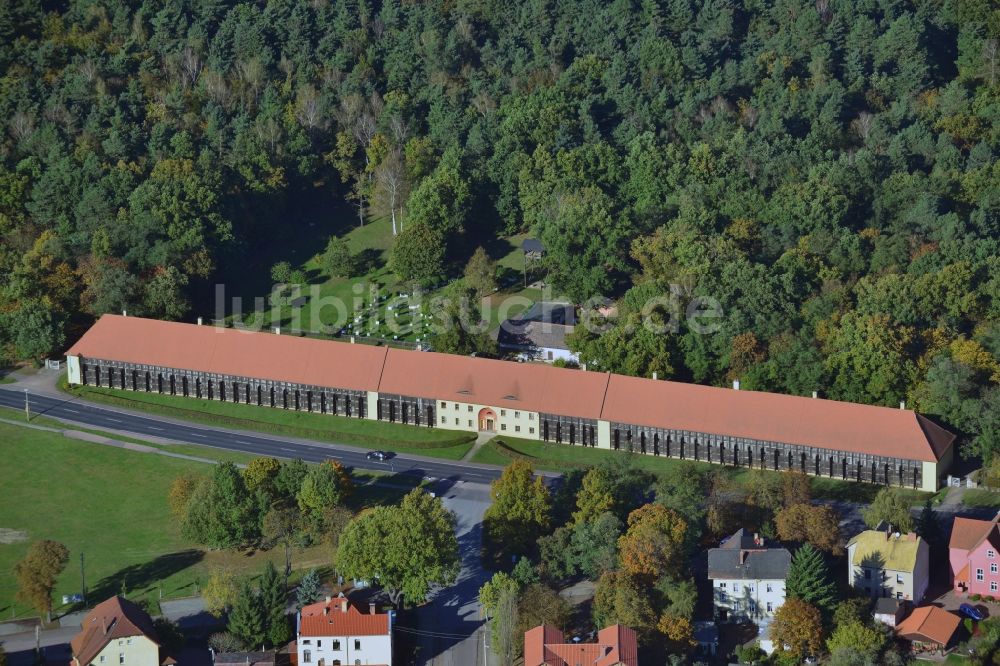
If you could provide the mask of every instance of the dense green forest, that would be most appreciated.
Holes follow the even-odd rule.
[[[402,228],[392,251],[392,269],[410,280],[456,279],[474,248],[506,234],[529,231],[544,240],[552,283],[579,302],[600,294],[618,300],[619,316],[607,334],[576,336],[584,360],[601,369],[718,384],[740,377],[745,387],[890,405],[905,400],[963,434],[967,452],[989,454],[1000,445],[1000,12],[990,0],[615,0],[437,1],[9,0],[0,4],[0,228],[0,308],[7,361],[58,352],[98,313],[123,310],[157,317],[184,318],[213,282],[231,280],[277,237],[313,237],[303,211],[330,216],[313,253],[324,251],[326,238],[377,214]],[[635,325],[649,300],[672,292],[714,297],[725,311],[720,332],[701,336],[682,322],[676,334],[657,335]]]

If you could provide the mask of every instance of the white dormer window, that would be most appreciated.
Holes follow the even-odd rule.
[[[996,553],[993,549],[989,549],[988,551],[987,549],[987,554],[988,558],[992,559],[996,557]]]

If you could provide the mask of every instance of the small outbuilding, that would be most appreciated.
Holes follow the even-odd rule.
[[[894,628],[900,623],[905,616],[909,605],[906,601],[888,597],[878,598],[875,604],[873,615],[875,620]]]

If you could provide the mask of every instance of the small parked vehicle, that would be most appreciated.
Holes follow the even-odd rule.
[[[383,451],[372,451],[367,453],[366,458],[369,460],[385,461],[389,457],[387,453]]]
[[[984,619],[984,615],[975,607],[967,603],[961,604],[959,609],[962,614],[975,621],[981,621]]]

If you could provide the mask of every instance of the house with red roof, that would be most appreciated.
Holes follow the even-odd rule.
[[[945,651],[950,646],[961,621],[959,617],[955,614],[934,606],[925,606],[916,609],[896,627],[897,635],[913,644],[914,649],[918,651]]]
[[[954,591],[968,595],[1000,596],[1000,525],[1000,513],[991,520],[981,520],[955,517],[949,547],[950,574]]]
[[[296,652],[298,666],[334,666],[344,664],[363,664],[367,666],[392,666],[392,613],[378,613],[373,603],[364,612],[342,595],[335,598],[328,597],[323,601],[303,607],[297,616],[297,641]]]
[[[562,632],[550,625],[541,625],[525,632],[524,655],[524,666],[638,666],[638,655],[636,631],[621,625],[613,625],[598,631],[596,643],[567,643]]]
[[[115,596],[95,606],[83,619],[80,632],[71,640],[72,666],[109,666],[123,664],[127,666],[166,666],[177,663],[173,657],[165,652],[149,615],[135,604],[120,596]]]

